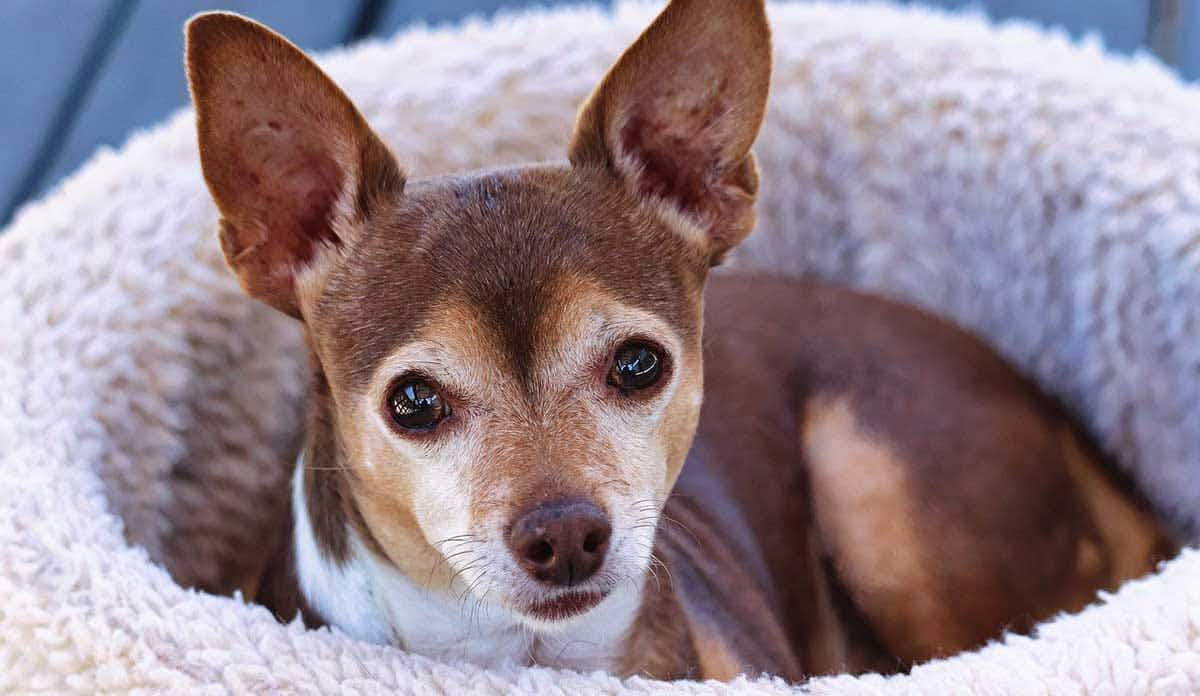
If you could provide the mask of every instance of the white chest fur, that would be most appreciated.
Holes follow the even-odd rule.
[[[641,596],[628,585],[618,589],[586,615],[549,627],[531,626],[505,608],[469,597],[461,599],[453,593],[424,589],[367,550],[353,530],[348,530],[351,542],[351,557],[344,565],[329,561],[315,543],[302,485],[303,459],[297,465],[292,484],[296,563],[300,587],[308,603],[327,621],[352,637],[370,642],[392,644],[419,654],[445,660],[461,659],[491,667],[508,663],[544,665],[582,670],[611,670],[622,653],[621,647],[637,613]]]

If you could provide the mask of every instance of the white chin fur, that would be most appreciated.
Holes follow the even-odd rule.
[[[300,589],[308,603],[324,618],[352,637],[373,643],[388,643],[392,637],[392,631],[371,602],[371,578],[366,568],[354,561],[341,566],[328,560],[316,544],[303,490],[304,458],[300,456],[292,480],[292,494],[296,567]]]

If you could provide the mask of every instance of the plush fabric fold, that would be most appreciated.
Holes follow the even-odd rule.
[[[200,176],[190,115],[183,113],[114,152],[103,152],[55,191],[21,212],[0,241],[0,692],[354,693],[787,693],[1191,693],[1200,691],[1200,552],[1191,551],[1083,611],[970,653],[916,667],[910,675],[826,678],[795,687],[770,679],[674,684],[519,667],[488,671],[352,641],[338,632],[280,625],[262,608],[192,588],[222,588],[237,571],[236,558],[258,547],[283,492],[303,406],[305,373],[296,325],[242,296],[216,250],[215,213]],[[1149,59],[1108,57],[1099,46],[1030,28],[883,4],[806,3],[772,7],[777,59],[771,111],[757,147],[764,184],[760,227],[733,265],[830,278],[920,303],[981,333],[1071,407],[1190,544],[1200,537],[1200,106],[1200,95]],[[646,23],[656,7],[630,3],[611,13],[585,8],[535,12],[435,31],[420,29],[325,56],[322,61],[415,176],[535,159],[562,158],[574,110],[617,53]]]

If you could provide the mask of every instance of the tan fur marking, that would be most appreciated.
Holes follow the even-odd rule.
[[[705,679],[714,679],[720,681],[730,681],[744,672],[743,668],[739,659],[722,639],[716,633],[696,624],[692,622],[692,640],[701,676]]]
[[[432,589],[447,589],[450,585],[450,576],[453,570],[444,563],[439,562],[440,555],[424,536],[410,507],[410,493],[401,486],[395,484],[379,488],[369,484],[354,486],[356,499],[365,522],[387,555],[387,559],[410,579],[417,586]]]
[[[1068,428],[1063,428],[1060,437],[1066,466],[1069,474],[1077,485],[1106,548],[1109,563],[1107,583],[1109,589],[1114,589],[1125,580],[1141,576],[1153,570],[1156,554],[1161,549],[1162,541],[1158,527],[1149,513],[1134,504],[1107,478],[1097,463],[1083,451],[1075,434]],[[1097,548],[1090,550],[1080,548],[1080,573],[1089,574],[1087,567],[1097,565],[1104,552]]]
[[[814,507],[819,530],[833,553],[837,568],[862,610],[890,645],[893,639],[909,643],[915,652],[935,653],[955,629],[953,617],[938,600],[941,589],[927,569],[923,535],[915,526],[904,463],[886,446],[862,431],[847,398],[813,400],[806,409],[802,432],[804,451],[810,472]]]

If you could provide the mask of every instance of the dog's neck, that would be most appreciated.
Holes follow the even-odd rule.
[[[642,590],[631,583],[618,587],[599,606],[584,615],[558,625],[531,626],[506,609],[463,588],[440,590],[422,587],[385,560],[375,556],[352,529],[347,529],[351,552],[344,564],[328,559],[315,539],[303,484],[304,458],[300,457],[292,479],[293,547],[298,588],[311,611],[354,638],[397,646],[427,656],[446,660],[463,659],[479,664],[497,666],[509,663],[614,671],[626,658],[626,644],[642,604]]]

